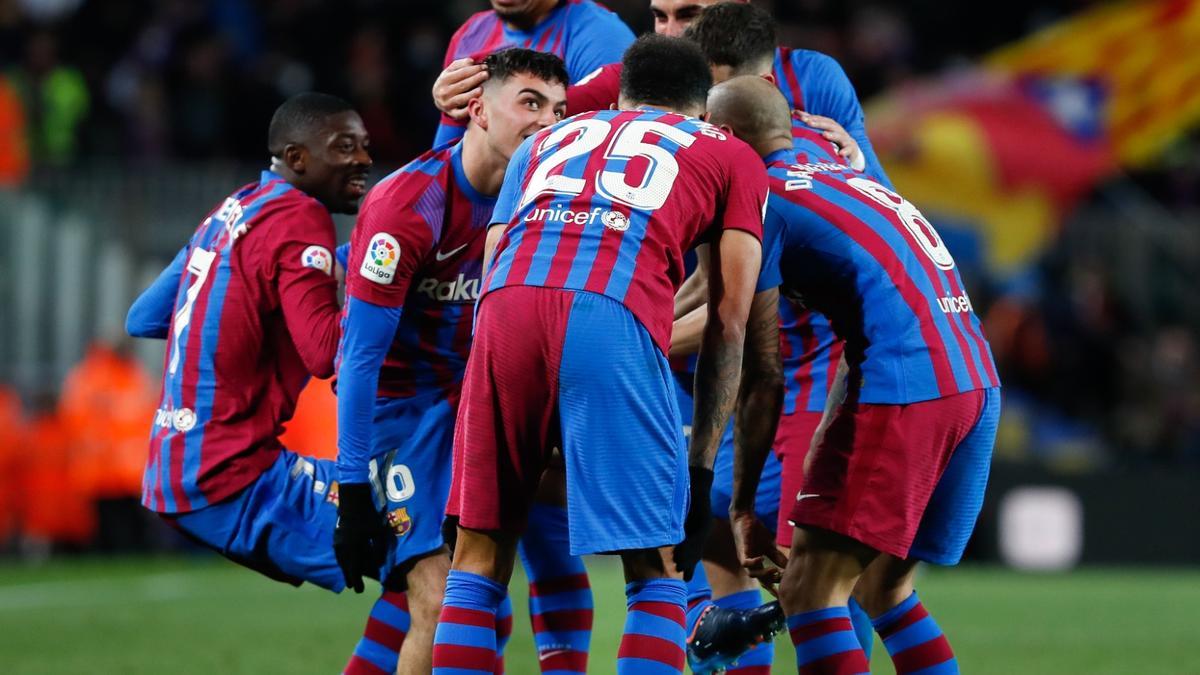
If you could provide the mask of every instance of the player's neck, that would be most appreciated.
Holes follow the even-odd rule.
[[[535,27],[545,19],[558,4],[560,0],[542,0],[537,6],[530,8],[530,12],[515,16],[509,16],[504,18],[504,22],[509,28],[520,31],[528,31]]]
[[[472,188],[481,194],[491,197],[497,196],[503,183],[504,174],[508,163],[506,159],[491,151],[487,144],[486,134],[477,128],[467,132],[462,141],[461,159],[464,173]]]
[[[761,157],[765,158],[775,152],[782,150],[794,150],[794,141],[790,138],[781,138],[767,139],[758,143],[754,144],[754,149]]]

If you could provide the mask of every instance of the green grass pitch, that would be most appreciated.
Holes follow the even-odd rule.
[[[295,590],[214,558],[57,561],[43,567],[0,566],[0,672],[15,674],[104,673],[338,673],[353,646],[372,600],[369,594],[336,596],[312,587]],[[965,674],[1075,673],[1128,675],[1200,673],[1200,570],[1103,569],[1059,575],[1024,575],[996,568],[966,566],[952,570],[927,570],[918,585],[924,600],[950,638]],[[589,560],[597,607],[591,673],[611,673],[625,613],[620,568],[608,559]],[[524,604],[524,582],[514,579],[515,631],[508,648],[508,672],[517,675],[537,672]],[[778,643],[776,673],[795,673],[792,648],[783,635]],[[872,672],[892,674],[891,666],[877,642]]]

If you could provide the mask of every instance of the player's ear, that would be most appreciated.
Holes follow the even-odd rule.
[[[776,84],[776,79],[773,73],[765,73],[759,76],[765,80],[772,84]]]
[[[467,111],[471,122],[473,122],[485,131],[488,129],[488,118],[485,104],[484,104],[481,96],[470,100],[467,105]]]
[[[289,167],[292,171],[298,174],[302,174],[305,172],[308,156],[307,150],[303,145],[295,143],[288,143],[284,148],[282,155],[282,159],[285,165]]]

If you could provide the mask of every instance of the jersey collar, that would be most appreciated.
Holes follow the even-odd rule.
[[[797,156],[794,148],[782,148],[767,155],[763,160],[766,165],[770,165],[779,162],[787,164],[793,164],[797,163]]]
[[[456,185],[461,192],[472,202],[478,204],[490,205],[496,203],[496,197],[488,196],[481,193],[471,185],[465,173],[462,161],[462,149],[465,143],[460,141],[451,148],[450,155],[450,161]]]

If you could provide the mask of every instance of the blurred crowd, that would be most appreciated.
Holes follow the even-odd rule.
[[[265,123],[275,106],[294,92],[317,89],[348,97],[360,110],[371,135],[373,156],[383,166],[400,164],[428,147],[437,119],[429,95],[451,33],[469,14],[487,7],[485,0],[67,0],[0,0],[0,185],[21,185],[32,170],[103,159],[134,165],[221,159],[259,165],[265,157]],[[1194,270],[1200,269],[1200,155],[1194,135],[1152,170],[1122,176],[1099,189],[1064,225],[1061,235],[1036,263],[1013,279],[976,278],[972,295],[988,327],[1006,385],[1006,418],[997,453],[1015,459],[1035,457],[1065,468],[1118,464],[1200,463],[1200,302]],[[107,548],[144,545],[153,532],[128,526],[143,519],[137,506],[148,425],[155,407],[158,380],[129,356],[125,345],[94,345],[60,388],[61,396],[0,393],[0,539],[36,549],[43,542]],[[780,20],[781,42],[825,51],[841,61],[863,100],[915,77],[953,68],[1092,3],[1079,0],[982,3],[778,0],[765,3]],[[334,451],[329,383],[317,383],[307,393],[288,440],[298,451],[327,456]],[[639,33],[651,27],[646,0],[605,1]],[[1112,206],[1142,202],[1136,215]],[[59,488],[64,466],[72,489]]]

